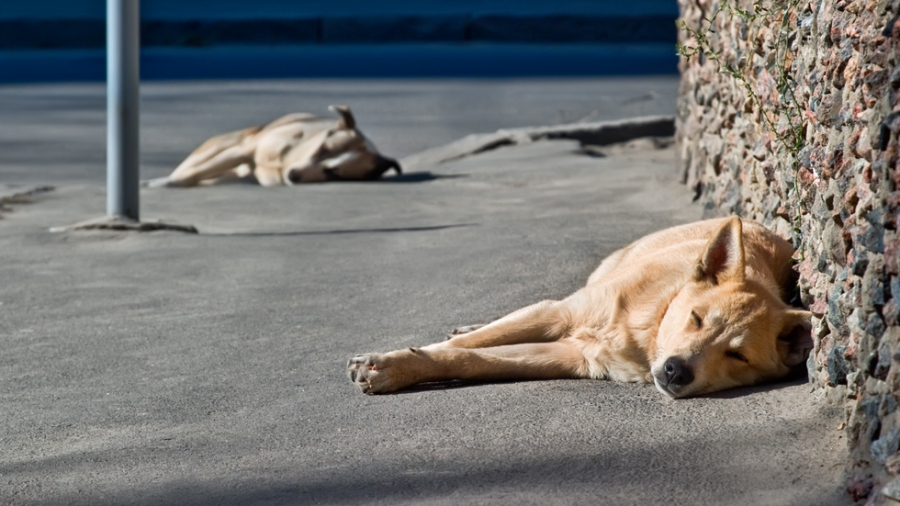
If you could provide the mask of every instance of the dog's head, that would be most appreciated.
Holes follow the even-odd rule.
[[[328,107],[340,117],[333,127],[319,133],[304,142],[299,161],[285,168],[283,178],[286,184],[292,184],[311,181],[376,179],[389,169],[393,169],[399,174],[401,170],[399,163],[395,160],[382,156],[371,142],[357,129],[354,116],[346,105]]]
[[[673,397],[686,397],[784,377],[796,366],[804,362],[812,344],[809,312],[788,307],[766,286],[745,277],[745,260],[741,220],[733,216],[717,230],[694,266],[687,284],[675,296],[661,322],[658,335],[656,357],[651,366],[654,381],[660,392]]]

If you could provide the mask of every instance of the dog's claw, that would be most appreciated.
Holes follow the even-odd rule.
[[[380,363],[380,355],[374,354],[356,356],[350,359],[347,364],[347,373],[351,382],[355,384],[366,394],[373,394],[377,390],[372,386],[372,381],[378,374],[379,369],[381,369]]]
[[[392,392],[414,383],[411,379],[407,361],[415,357],[423,356],[423,351],[418,348],[408,348],[410,349],[384,354],[374,353],[357,356],[350,359],[347,368],[347,373],[351,382],[360,388],[363,393],[374,394]]]

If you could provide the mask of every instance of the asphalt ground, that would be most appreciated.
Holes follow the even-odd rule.
[[[6,212],[0,226],[0,500],[3,505],[536,504],[838,505],[850,502],[840,489],[846,451],[838,418],[802,380],[677,401],[665,398],[651,386],[580,380],[447,385],[384,396],[365,396],[345,378],[344,363],[354,354],[428,344],[458,325],[485,322],[542,299],[563,297],[577,289],[606,254],[651,231],[700,218],[701,210],[675,178],[675,150],[644,142],[587,152],[574,141],[552,141],[499,149],[373,183],[347,183],[278,188],[232,185],[211,188],[142,190],[143,216],[195,224],[201,233],[49,232],[49,228],[103,215],[103,87],[91,85],[0,87],[0,183],[54,184],[58,187]],[[354,107],[361,127],[388,156],[400,157],[476,132],[506,127],[672,113],[676,81],[666,78],[629,80],[286,82],[158,83],[144,87],[142,177],[161,177],[207,136],[292,111],[323,111],[328,103],[345,102]]]
[[[615,119],[674,112],[677,76],[649,78],[588,79],[460,80],[323,80],[164,82],[144,83],[141,92],[141,167],[143,179],[165,176],[191,151],[212,135],[268,122],[288,112],[307,112],[329,116],[328,105],[344,103],[350,106],[362,131],[387,155],[398,159],[476,132],[489,132],[502,128]],[[104,182],[105,176],[106,105],[104,84],[83,83],[62,85],[0,85],[0,176],[6,182]]]

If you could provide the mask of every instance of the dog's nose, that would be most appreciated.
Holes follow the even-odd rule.
[[[692,369],[682,359],[675,357],[670,357],[664,364],[664,371],[667,385],[680,386],[690,384],[694,379],[694,375]]]
[[[302,172],[298,170],[290,170],[287,175],[288,180],[292,183],[296,184],[302,182]]]

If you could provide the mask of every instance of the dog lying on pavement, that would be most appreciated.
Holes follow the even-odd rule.
[[[459,328],[448,340],[423,347],[356,356],[347,363],[350,380],[368,394],[391,392],[420,383],[459,379],[476,381],[572,378],[608,379],[625,382],[655,383],[657,390],[670,397],[687,397],[782,378],[804,361],[813,345],[809,312],[789,307],[784,301],[791,279],[792,245],[756,223],[733,217],[683,225],[651,234],[608,256],[589,278],[585,287],[562,301],[545,301],[519,310],[489,324]]]
[[[376,180],[389,169],[394,169],[398,175],[403,171],[397,161],[380,155],[375,147],[356,127],[355,119],[347,105],[329,107],[340,116],[337,120],[319,117],[306,113],[289,114],[265,125],[252,127],[216,136],[206,141],[194,151],[167,177],[145,182],[147,187],[185,187],[214,184],[239,179],[254,180],[264,187],[336,180]]]

